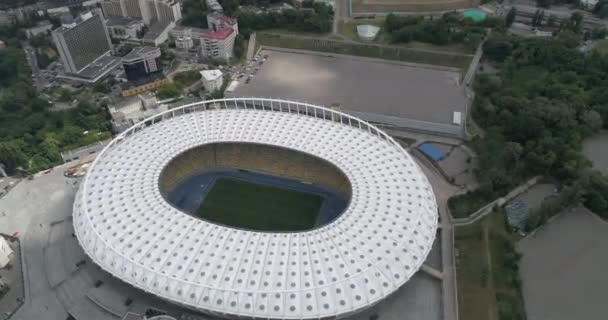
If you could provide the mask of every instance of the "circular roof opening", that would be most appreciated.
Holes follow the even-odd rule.
[[[351,196],[351,186],[346,176],[335,166],[327,161],[302,152],[269,145],[246,143],[215,143],[202,145],[188,150],[176,156],[165,166],[160,176],[159,185],[164,198],[175,207],[193,216],[213,223],[241,229],[271,232],[293,232],[311,230],[325,225],[335,220],[346,208]]]

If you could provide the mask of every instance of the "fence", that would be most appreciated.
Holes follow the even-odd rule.
[[[389,60],[403,61],[423,64],[444,66],[462,69],[466,69],[469,65],[474,55],[457,54],[439,51],[408,48],[397,46],[370,44],[359,43],[353,41],[326,39],[322,39],[310,37],[262,32],[258,32],[256,38],[257,46],[265,46],[316,51],[359,56]]]

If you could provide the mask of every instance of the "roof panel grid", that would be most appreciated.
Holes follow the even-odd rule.
[[[191,105],[167,111],[148,122],[153,125],[137,125],[121,135],[99,154],[82,184],[74,204],[74,223],[76,234],[86,253],[104,269],[127,282],[167,299],[198,310],[234,316],[285,319],[308,319],[339,316],[363,309],[389,295],[403,285],[422,264],[433,243],[437,225],[437,205],[427,179],[407,152],[377,129],[364,121],[317,106],[281,100],[257,99],[229,99]],[[306,153],[329,161],[345,174],[351,184],[351,200],[344,213],[330,224],[311,231],[275,234],[236,229],[200,220],[181,212],[166,202],[159,191],[158,182],[162,170],[175,156],[200,145],[224,142],[244,142],[270,145]],[[327,120],[313,116],[325,114]]]

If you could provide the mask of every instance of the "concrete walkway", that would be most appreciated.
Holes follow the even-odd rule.
[[[255,53],[256,41],[256,32],[253,32],[250,36],[249,40],[248,45],[247,51],[246,58],[248,61],[252,60]]]
[[[430,168],[416,158],[418,164],[426,175],[433,188],[437,202],[440,219],[440,225],[442,265],[442,296],[443,320],[458,320],[458,303],[456,287],[456,281],[454,251],[454,239],[453,228],[447,202],[450,197],[460,192],[459,188],[448,183],[434,168]]]
[[[452,219],[454,226],[463,226],[471,224],[477,221],[493,211],[493,210],[496,205],[501,206],[507,203],[511,200],[529,189],[533,186],[536,185],[541,178],[541,176],[535,176],[523,184],[515,188],[506,195],[495,200],[489,203],[483,207],[466,218],[454,218]]]

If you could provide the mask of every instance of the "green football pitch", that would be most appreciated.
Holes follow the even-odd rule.
[[[315,226],[321,206],[324,200],[322,196],[272,186],[257,184],[240,180],[225,178],[219,178],[214,184],[198,210],[200,217],[209,221],[239,228],[263,231],[299,231],[311,229]]]

